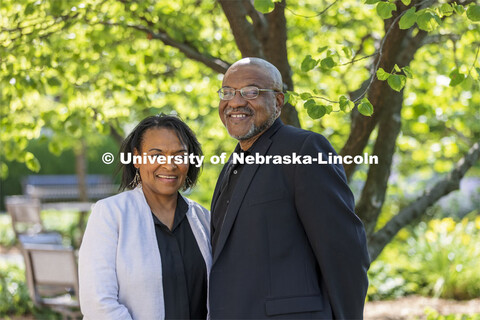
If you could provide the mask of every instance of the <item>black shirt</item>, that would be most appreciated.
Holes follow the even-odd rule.
[[[230,201],[233,196],[233,192],[242,171],[246,164],[233,164],[231,161],[227,163],[227,167],[221,184],[219,197],[216,202],[211,215],[212,222],[211,226],[212,244],[212,250],[214,254],[218,239],[228,208]],[[238,144],[233,153],[244,153],[245,157],[250,154],[250,150],[252,150],[253,146],[248,151],[243,151]]]
[[[178,196],[173,225],[171,230],[166,226],[152,213],[154,222],[157,241],[161,257],[162,267],[164,301],[165,307],[165,319],[206,319],[207,315],[207,274],[205,262],[197,243],[186,215],[188,209],[188,205],[179,193]]]

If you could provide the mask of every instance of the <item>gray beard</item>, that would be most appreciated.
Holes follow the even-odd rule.
[[[240,136],[236,136],[229,133],[231,137],[232,137],[240,141],[243,141],[248,140],[254,137],[269,128],[275,121],[277,117],[277,113],[273,113],[264,123],[259,126],[258,127],[253,124],[252,125],[248,132],[244,135]]]

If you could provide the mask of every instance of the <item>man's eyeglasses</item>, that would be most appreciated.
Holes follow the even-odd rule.
[[[249,100],[257,98],[259,94],[259,92],[263,91],[264,92],[279,92],[279,91],[271,89],[260,89],[254,86],[249,86],[239,89],[235,89],[227,87],[219,89],[217,92],[221,100],[229,100],[233,99],[237,91],[239,91],[242,97]]]

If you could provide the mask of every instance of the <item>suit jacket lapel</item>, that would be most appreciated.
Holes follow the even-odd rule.
[[[210,211],[213,212],[216,202],[218,199],[220,192],[220,190],[225,173],[227,167],[228,161],[227,164],[225,164],[220,174],[216,184],[212,198],[211,207]],[[231,158],[230,156],[229,160],[230,162],[230,158]]]
[[[233,196],[230,201],[216,247],[213,259],[213,264],[214,264],[222,250],[228,237],[249,186],[256,172],[260,165],[258,164],[245,164],[245,167],[242,171],[242,173],[233,191]],[[281,120],[276,120],[273,126],[259,138],[255,145],[253,152],[262,155],[266,154],[272,142],[270,138],[282,125]],[[219,177],[214,195],[214,201],[217,200],[221,182]],[[226,165],[219,176],[223,179],[225,172]],[[214,208],[214,203],[212,203],[212,208]]]

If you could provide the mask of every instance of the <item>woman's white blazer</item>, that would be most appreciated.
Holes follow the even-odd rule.
[[[98,201],[95,205],[90,216],[79,253],[79,274],[80,290],[79,297],[81,309],[85,319],[98,320],[109,319],[116,320],[127,319],[144,320],[161,319],[165,318],[161,259],[158,247],[151,210],[147,203],[141,187]],[[205,262],[208,275],[211,267],[210,224],[210,215],[208,211],[196,202],[184,197],[188,205],[187,217]]]

